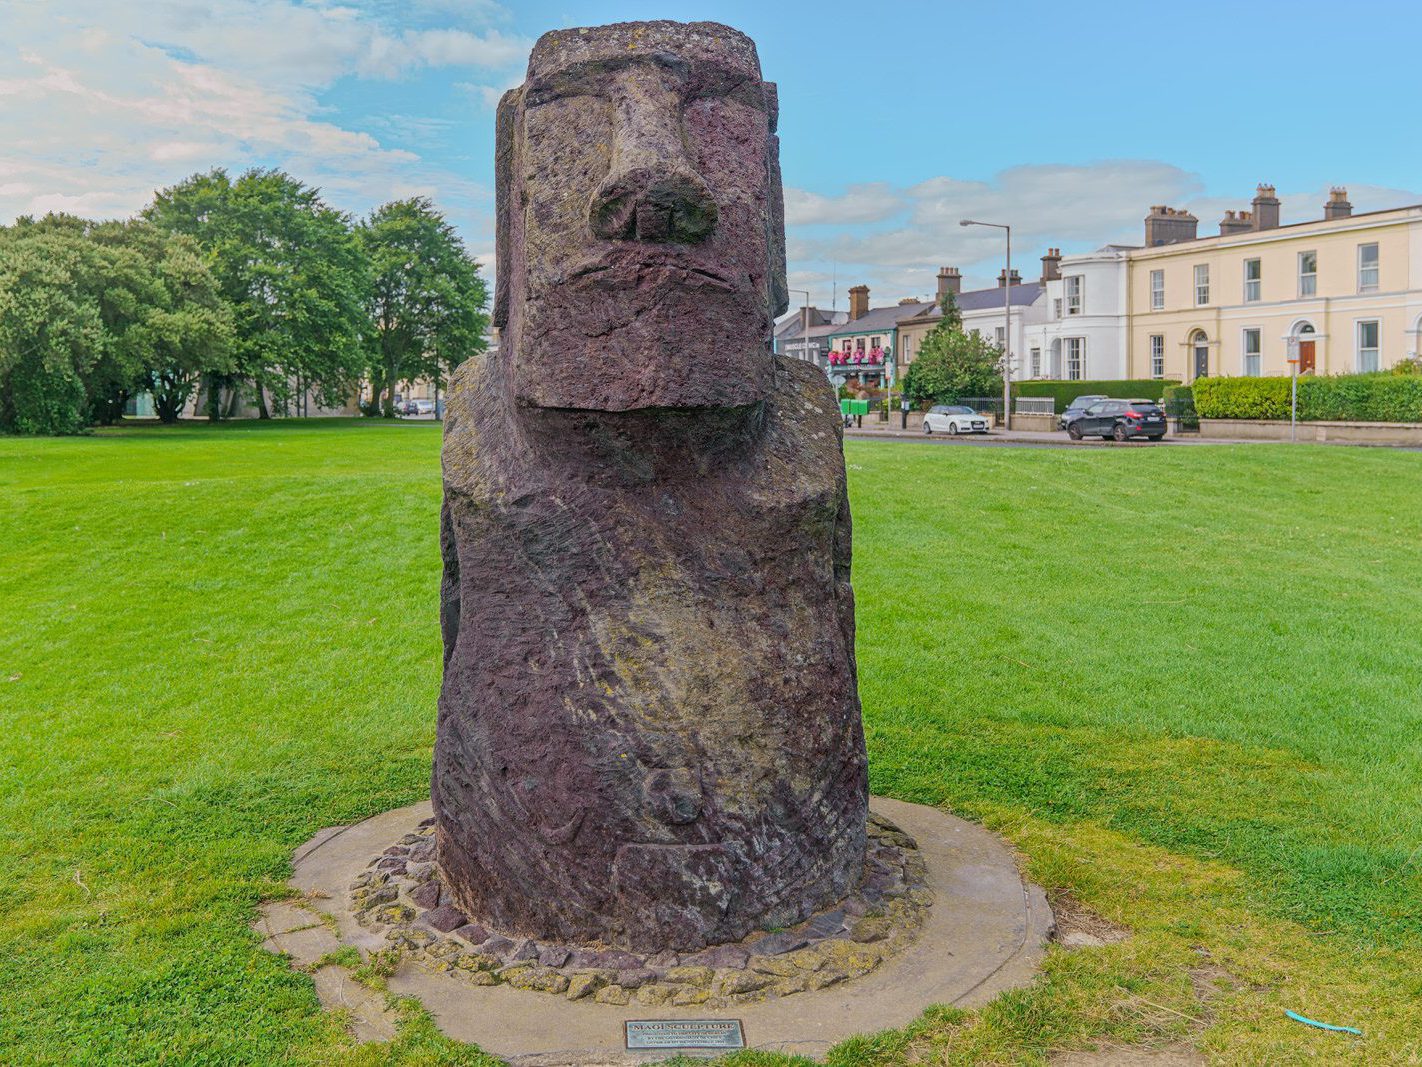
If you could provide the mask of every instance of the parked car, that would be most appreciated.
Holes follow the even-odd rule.
[[[1105,395],[1089,394],[1078,397],[1071,401],[1067,408],[1059,418],[1058,430],[1066,430],[1070,422],[1079,416],[1090,406],[1100,401],[1108,399]]]
[[[975,412],[971,407],[960,405],[935,405],[925,414],[923,422],[924,433],[930,435],[935,432],[945,432],[955,435],[962,433],[987,433],[989,428],[988,418]]]
[[[410,401],[407,407],[407,413],[414,415],[431,415],[435,413],[435,402],[430,399],[421,398]]]
[[[1067,433],[1074,440],[1080,440],[1087,435],[1122,441],[1135,437],[1143,436],[1152,441],[1160,441],[1166,433],[1166,420],[1163,410],[1153,402],[1107,399],[1092,405],[1067,424]]]

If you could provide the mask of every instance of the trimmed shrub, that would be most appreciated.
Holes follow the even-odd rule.
[[[1322,377],[1306,376],[1300,378],[1298,394],[1299,418],[1314,421],[1422,422],[1422,375],[1377,372],[1373,373]]]
[[[1327,376],[1302,375],[1298,380],[1298,418],[1309,421],[1422,422],[1422,374],[1378,372],[1374,373]],[[1258,419],[1287,420],[1290,416],[1290,379],[1286,377],[1216,377],[1198,379],[1194,384],[1195,404],[1200,417],[1218,419]]]
[[[1053,397],[1055,401],[1055,411],[1059,413],[1065,410],[1072,400],[1084,395],[1098,394],[1121,399],[1146,399],[1159,401],[1167,387],[1178,384],[1175,380],[1157,379],[1136,380],[1086,380],[1080,381],[1036,380],[1013,383],[1013,395],[1017,397]]]
[[[1290,379],[1286,377],[1204,377],[1194,382],[1194,402],[1199,415],[1204,418],[1221,419],[1287,419],[1290,411]]]

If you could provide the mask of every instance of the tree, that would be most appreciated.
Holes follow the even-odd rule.
[[[945,293],[942,303],[942,319],[924,338],[917,357],[910,366],[904,380],[904,393],[911,403],[922,405],[951,401],[963,397],[995,396],[1002,391],[1002,350],[976,333],[964,332],[961,313],[951,292]]]
[[[94,241],[108,252],[110,282],[102,299],[104,320],[113,337],[87,388],[97,421],[111,421],[120,414],[129,395],[137,390],[150,393],[160,422],[176,422],[203,374],[219,375],[231,373],[234,332],[232,312],[193,238],[166,233],[144,220],[100,224],[93,229]],[[126,287],[116,284],[121,278],[130,280]]]
[[[398,383],[426,377],[438,382],[451,368],[484,348],[483,333],[487,325],[487,288],[479,273],[479,264],[469,256],[455,231],[426,198],[419,197],[383,204],[357,229],[371,275],[366,306],[371,326],[367,335],[367,372],[374,398],[386,417],[394,417],[394,393]]]
[[[145,222],[93,222],[66,215],[50,215],[38,221],[25,217],[8,229],[0,229],[0,378],[4,378],[3,425],[21,432],[52,433],[75,432],[92,422],[110,423],[120,418],[131,394],[143,390],[152,391],[160,418],[174,422],[190,395],[197,374],[206,368],[227,369],[231,338],[231,314],[190,238],[163,233]]]
[[[84,235],[82,221],[53,217],[38,221],[23,217],[12,227],[0,228],[0,429],[17,433],[56,434],[80,432],[87,424],[83,376],[100,357],[106,340],[94,280],[102,274],[94,248]]]
[[[268,394],[277,408],[285,411],[299,384],[314,391],[323,403],[335,404],[351,395],[362,367],[362,349],[368,276],[348,217],[324,204],[318,191],[277,170],[249,170],[233,182],[224,170],[215,169],[158,192],[144,216],[162,229],[191,236],[202,250],[234,315],[233,371],[210,375],[207,384],[209,416],[222,415],[221,393],[228,392],[227,411],[235,408],[238,383],[247,382],[261,417],[270,417]]]

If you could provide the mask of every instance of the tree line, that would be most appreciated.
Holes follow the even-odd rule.
[[[0,227],[0,431],[62,435],[118,420],[132,397],[147,392],[161,421],[175,422],[195,395],[209,419],[228,418],[248,403],[264,418],[297,410],[304,394],[332,407],[349,400],[363,380],[372,386],[371,413],[393,417],[398,383],[423,378],[442,380],[460,362],[483,349],[488,289],[476,263],[442,214],[423,196],[385,203],[359,221],[323,202],[319,191],[280,171],[252,169],[235,178],[216,168],[157,192],[151,204],[132,220],[96,222],[61,213]]]

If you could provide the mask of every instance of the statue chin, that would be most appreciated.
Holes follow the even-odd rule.
[[[762,399],[738,405],[702,407],[673,406],[614,411],[515,403],[511,412],[523,441],[547,463],[576,464],[591,481],[625,484],[675,481],[686,476],[705,474],[725,460],[731,460],[751,449],[762,432],[767,410]]]
[[[763,311],[757,312],[744,294],[704,293],[673,288],[656,295],[645,291],[620,295],[604,291],[582,292],[570,287],[550,290],[528,300],[523,315],[508,332],[510,350],[502,371],[512,376],[513,395],[521,406],[619,413],[653,409],[741,408],[764,400],[771,388],[775,360],[765,340],[771,326]]]

